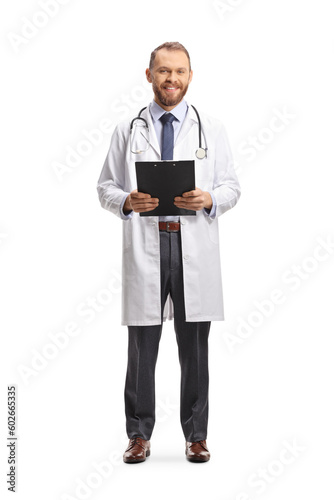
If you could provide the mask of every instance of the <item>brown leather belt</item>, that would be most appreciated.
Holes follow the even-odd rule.
[[[180,223],[178,222],[159,222],[159,230],[163,231],[172,232],[178,232],[180,229]]]

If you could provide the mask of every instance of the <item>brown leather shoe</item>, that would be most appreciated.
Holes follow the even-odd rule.
[[[123,461],[126,463],[136,463],[145,461],[150,454],[150,441],[145,440],[139,437],[130,438],[128,446],[123,456]]]
[[[192,462],[205,462],[209,460],[210,460],[210,453],[208,449],[206,444],[206,440],[201,440],[197,442],[186,442],[186,452],[185,450],[187,460],[191,461]]]

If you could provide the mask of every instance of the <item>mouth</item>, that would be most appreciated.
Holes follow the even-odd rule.
[[[179,91],[179,87],[170,86],[166,86],[165,88],[164,86],[164,90],[169,93],[173,93],[177,91],[178,89]]]

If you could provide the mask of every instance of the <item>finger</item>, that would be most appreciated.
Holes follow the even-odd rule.
[[[130,196],[133,198],[145,198],[147,199],[151,198],[151,195],[147,193],[138,192],[138,191],[134,193]]]
[[[149,205],[145,204],[141,205],[135,205],[133,208],[135,212],[140,212],[142,210],[153,210],[160,204],[158,203],[153,203]]]
[[[200,196],[195,196],[191,197],[187,196],[189,197],[181,197],[183,198],[178,197],[174,198],[174,202],[186,204],[195,204],[195,203],[199,204],[203,202],[203,198]]]
[[[175,201],[187,203],[192,202],[194,202],[195,199],[199,197],[197,196],[191,196],[187,195],[186,197],[183,193],[182,197],[175,197],[174,200]]]
[[[144,202],[140,203],[133,204],[133,207],[134,211],[138,212],[145,210],[152,210],[156,208],[159,204],[160,203],[142,203]]]
[[[198,203],[180,202],[174,202],[174,205],[179,208],[183,208],[191,210],[199,210],[202,208],[202,204]]]
[[[192,197],[199,196],[200,194],[200,190],[198,188],[194,188],[196,189],[186,192],[185,192],[181,195],[184,197]]]
[[[152,211],[157,207],[155,206],[149,206],[151,207],[144,206],[146,207],[142,207],[134,209],[135,212],[138,213],[150,211]]]
[[[142,209],[138,212],[145,212],[155,210],[153,209],[157,207],[149,207],[151,208]]]
[[[158,205],[158,203],[146,204],[148,203],[143,203],[141,205],[140,203],[133,205],[133,207],[136,210],[140,210],[144,208],[153,209],[157,207]]]
[[[143,204],[157,204],[159,203],[159,199],[157,198],[135,198],[137,199],[132,198],[132,205]]]

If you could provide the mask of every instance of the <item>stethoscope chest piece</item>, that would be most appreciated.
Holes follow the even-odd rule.
[[[206,157],[207,153],[206,154],[206,149],[205,149],[201,147],[196,150],[195,154],[198,159],[204,159]]]

